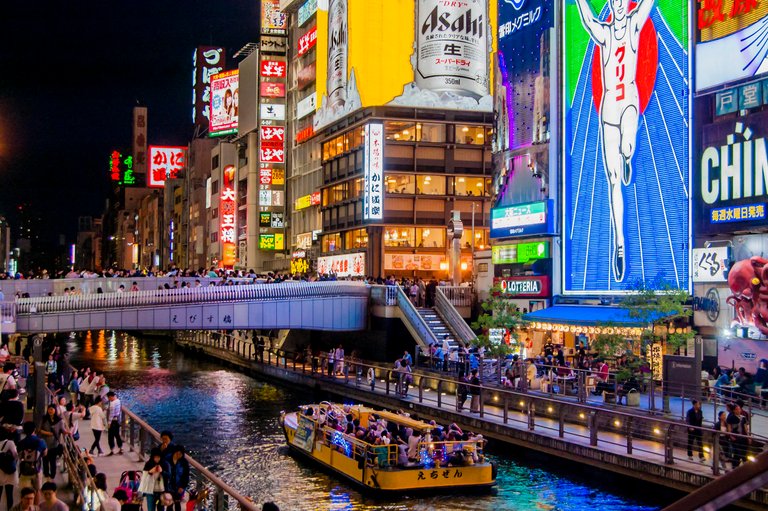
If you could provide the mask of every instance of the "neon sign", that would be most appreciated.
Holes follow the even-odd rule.
[[[150,146],[149,153],[150,157],[149,166],[149,170],[147,186],[152,187],[164,187],[166,179],[174,179],[178,178],[186,163],[186,148],[174,146]]]
[[[235,188],[235,165],[227,165],[223,170],[222,183],[222,187],[220,199],[220,240],[222,247],[222,254],[221,263],[223,267],[230,268],[234,266],[236,258],[236,224],[237,206]]]

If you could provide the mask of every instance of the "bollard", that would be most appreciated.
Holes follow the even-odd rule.
[[[632,440],[633,440],[632,435],[632,423],[633,419],[631,417],[626,419],[626,424],[627,446],[627,454],[632,454],[633,449]]]
[[[665,439],[665,464],[674,464],[674,448],[673,435],[672,437],[674,426],[670,425],[667,429]]]
[[[598,442],[597,411],[591,411],[588,417],[588,424],[590,436],[590,446],[597,446]]]
[[[533,401],[529,401],[527,405],[528,425],[528,430],[533,431],[535,427],[535,405]]]

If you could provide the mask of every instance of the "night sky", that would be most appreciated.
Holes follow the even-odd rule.
[[[109,190],[108,155],[113,148],[129,149],[133,106],[139,103],[148,107],[149,144],[186,144],[192,134],[191,113],[192,52],[195,46],[212,44],[225,46],[230,56],[247,42],[257,40],[259,9],[258,0],[191,0],[47,1],[39,2],[3,2],[0,19],[0,214],[13,215],[12,211],[20,201],[30,202],[42,212],[49,238],[59,233],[75,236],[78,215],[100,215]]]

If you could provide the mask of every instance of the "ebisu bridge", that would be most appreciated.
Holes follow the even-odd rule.
[[[232,285],[213,285],[218,279],[172,278],[150,278],[132,279],[100,278],[16,281],[0,282],[6,300],[0,304],[1,332],[29,334],[103,330],[167,331],[172,330],[278,330],[359,331],[368,329],[369,313],[383,318],[400,318],[417,343],[424,348],[447,337],[452,346],[470,343],[476,337],[461,316],[468,317],[471,303],[470,288],[450,287],[438,288],[435,308],[415,308],[399,286],[374,286],[351,281],[315,282],[288,281],[277,284],[253,283],[249,280]],[[176,283],[187,281],[192,287],[175,287]],[[73,287],[79,292],[66,294],[64,290]],[[126,291],[135,283],[140,291]],[[27,298],[16,298],[17,293],[28,294]]]

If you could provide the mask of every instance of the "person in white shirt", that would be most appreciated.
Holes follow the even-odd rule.
[[[121,403],[114,392],[110,391],[107,394],[108,403],[107,406],[108,444],[111,452],[106,456],[110,456],[114,454],[113,451],[116,443],[119,450],[118,454],[122,455],[123,451],[122,447],[123,441],[120,435],[120,424],[122,409]]]
[[[341,344],[336,348],[334,357],[335,361],[335,369],[337,374],[344,374],[344,350]]]
[[[102,406],[102,401],[100,397],[96,397],[94,404],[89,408],[91,429],[94,436],[94,441],[89,451],[90,454],[94,454],[94,450],[98,450],[98,455],[103,455],[103,451],[100,445],[100,438],[106,426],[106,415]]]

